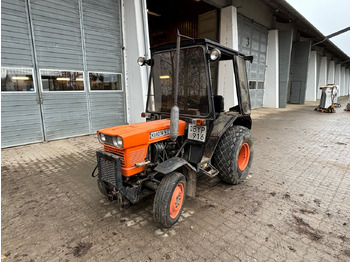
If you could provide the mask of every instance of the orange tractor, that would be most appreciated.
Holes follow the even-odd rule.
[[[101,192],[112,199],[117,199],[122,203],[136,203],[146,196],[155,193],[153,208],[154,220],[169,228],[176,223],[180,216],[187,196],[195,196],[197,176],[203,174],[212,177],[218,175],[224,182],[235,185],[243,181],[247,176],[253,157],[253,143],[250,130],[252,123],[250,115],[251,110],[246,68],[246,61],[252,58],[207,39],[191,39],[181,40],[182,36],[178,33],[177,41],[157,46],[151,49],[152,59],[138,58],[139,66],[150,66],[151,70],[146,111],[142,115],[146,118],[146,122],[113,127],[102,129],[97,132],[99,141],[105,149],[97,151],[98,187]],[[238,104],[225,111],[224,99],[212,85],[211,68],[220,61],[228,61],[232,71]]]

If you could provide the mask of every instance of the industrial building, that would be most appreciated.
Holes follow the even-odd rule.
[[[350,58],[321,33],[284,0],[184,0],[172,1],[150,0],[60,0],[1,0],[1,146],[6,147],[95,133],[99,129],[116,125],[144,121],[140,114],[145,108],[148,85],[149,68],[137,66],[136,60],[140,56],[150,57],[149,47],[175,40],[177,27],[183,35],[195,38],[207,38],[255,57],[252,63],[247,62],[248,76],[252,108],[264,107],[283,108],[287,103],[302,104],[306,101],[316,101],[321,95],[318,87],[330,83],[338,85],[340,96],[348,95],[350,87]],[[230,85],[233,78],[225,72],[225,64],[219,64],[215,70],[214,85],[225,93],[225,86]],[[235,103],[234,98],[227,93],[224,101]]]

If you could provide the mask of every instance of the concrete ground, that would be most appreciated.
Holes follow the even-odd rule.
[[[232,186],[223,183],[217,178],[210,179],[203,176],[199,178],[196,198],[188,198],[180,221],[172,229],[165,229],[154,223],[152,217],[152,198],[126,209],[120,209],[116,202],[108,202],[98,191],[95,179],[90,176],[95,164],[95,150],[101,148],[95,136],[87,136],[11,148],[2,150],[1,247],[1,261],[159,261],[163,260],[192,261],[350,261],[350,112],[342,111],[346,103],[342,98],[342,107],[334,114],[321,113],[313,110],[316,103],[301,105],[288,105],[286,109],[253,109],[253,130],[255,154],[250,174],[247,180],[240,185]]]

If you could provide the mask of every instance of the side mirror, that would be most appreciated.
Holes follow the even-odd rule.
[[[249,61],[250,61],[251,64],[253,61],[254,56],[253,58],[253,56],[246,56],[245,55],[244,60]]]

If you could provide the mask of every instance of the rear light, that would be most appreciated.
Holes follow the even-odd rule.
[[[203,119],[193,119],[192,122],[192,124],[199,126],[205,126],[205,120]]]

